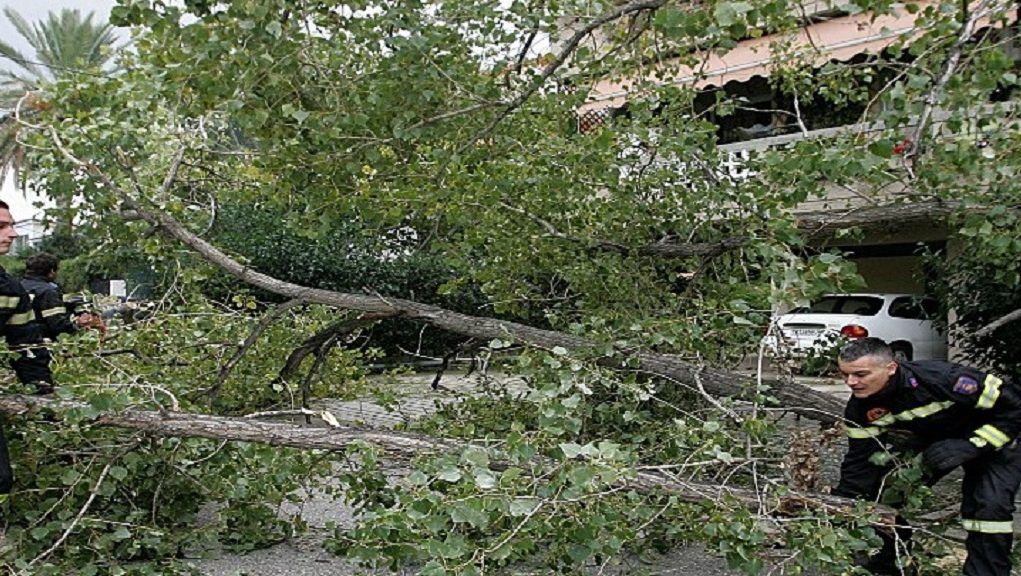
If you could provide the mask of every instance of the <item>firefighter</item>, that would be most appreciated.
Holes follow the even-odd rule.
[[[105,325],[99,315],[86,311],[77,312],[72,315],[65,300],[61,287],[55,282],[58,271],[59,261],[57,257],[44,251],[29,257],[26,261],[25,277],[20,282],[32,299],[32,305],[36,320],[43,328],[45,337],[54,340],[61,334],[75,332],[81,329],[94,328],[105,334]]]
[[[34,385],[38,393],[52,393],[52,378],[49,366],[49,353],[42,344],[41,327],[35,322],[29,296],[18,281],[11,277],[0,266],[0,327],[10,348],[18,353],[12,361],[12,365],[19,380],[24,383]],[[0,200],[0,255],[8,253],[18,235],[14,227],[14,221],[7,204]],[[13,473],[10,466],[5,437],[0,429],[0,494],[9,494],[13,481]]]
[[[873,461],[872,454],[887,450],[884,442],[907,431],[910,441],[907,448],[920,451],[929,476],[931,484],[959,466],[964,468],[960,517],[967,534],[967,557],[962,574],[969,576],[1009,576],[1013,526],[1014,499],[1021,479],[1021,450],[1016,439],[1021,429],[1021,392],[1015,384],[992,374],[955,363],[939,361],[895,362],[890,347],[880,338],[863,338],[849,342],[838,356],[838,365],[851,394],[845,410],[849,448],[841,466],[841,477],[834,495],[877,500],[888,467]],[[881,533],[885,545],[866,565],[874,574],[902,574],[897,565],[897,536]],[[910,538],[909,530],[898,529],[902,544]]]

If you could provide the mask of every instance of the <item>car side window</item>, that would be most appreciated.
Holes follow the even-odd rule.
[[[901,297],[895,299],[891,304],[889,310],[889,316],[897,318],[920,320],[929,319],[931,316],[925,306],[926,301],[911,297]]]

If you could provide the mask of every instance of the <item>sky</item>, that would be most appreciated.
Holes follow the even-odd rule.
[[[50,11],[58,12],[65,8],[79,10],[83,15],[94,11],[93,22],[108,21],[110,9],[115,5],[115,0],[0,0],[0,8],[13,7],[30,23],[46,18]],[[0,198],[10,204],[12,213],[17,220],[27,219],[35,216],[36,211],[32,206],[33,198],[26,198],[24,193],[14,187],[12,179],[7,179],[0,188]],[[31,59],[33,55],[31,48],[16,31],[6,16],[0,15],[0,39],[22,52],[26,57]],[[0,69],[13,69],[9,61],[0,58]]]

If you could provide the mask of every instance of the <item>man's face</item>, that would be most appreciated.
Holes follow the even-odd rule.
[[[8,209],[0,208],[0,255],[8,253],[18,235],[14,227],[14,220]]]
[[[850,361],[839,360],[838,365],[845,382],[851,390],[853,396],[860,398],[866,398],[882,390],[896,371],[898,365],[893,361],[886,361],[875,356],[866,356],[856,360]]]

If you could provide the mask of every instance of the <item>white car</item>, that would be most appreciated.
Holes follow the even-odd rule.
[[[804,357],[812,353],[823,353],[842,339],[852,339],[872,336],[884,339],[891,347],[898,361],[933,359],[945,360],[947,356],[947,338],[934,324],[933,320],[938,313],[938,305],[934,299],[910,294],[861,293],[857,294],[829,294],[814,301],[808,306],[800,307],[772,319],[765,341],[767,348],[775,355],[795,358]]]

